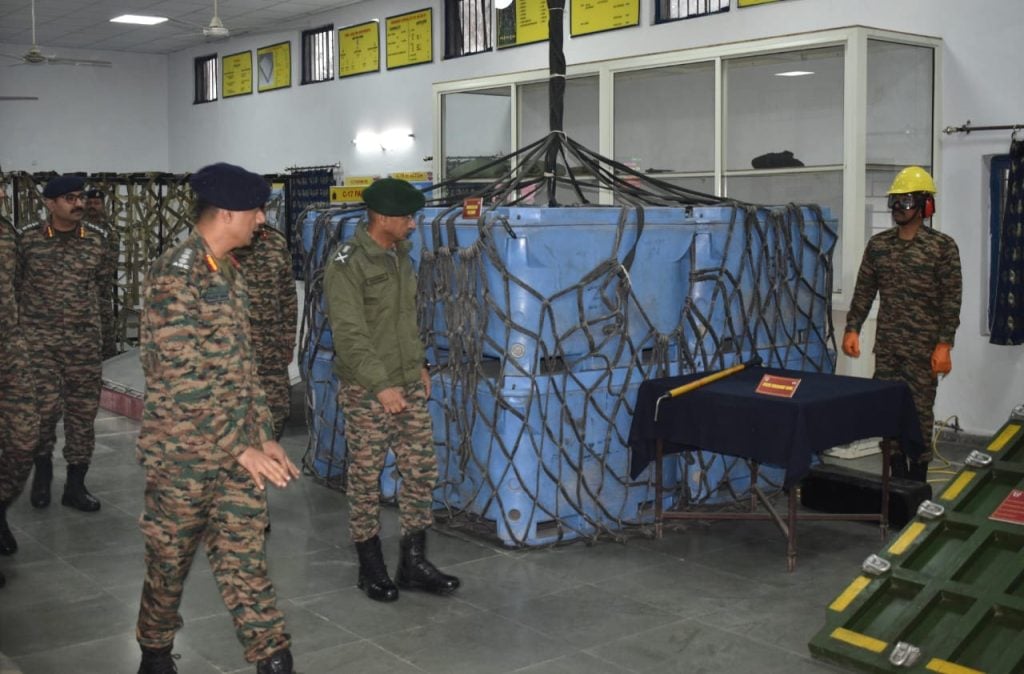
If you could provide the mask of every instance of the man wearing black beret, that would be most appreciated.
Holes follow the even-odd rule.
[[[253,351],[245,283],[230,250],[247,245],[265,217],[262,210],[270,191],[265,179],[240,167],[222,163],[204,167],[189,179],[196,196],[194,232],[183,242],[166,252],[152,264],[144,284],[139,350],[146,382],[145,407],[136,453],[146,472],[145,505],[140,525],[145,539],[146,570],[136,634],[142,650],[141,674],[174,672],[173,639],[183,622],[178,612],[185,580],[198,545],[204,542],[210,565],[249,662],[257,663],[257,674],[291,674],[290,638],[265,566],[264,547],[267,516],[265,481],[283,488],[300,473],[274,438],[273,419],[260,383]]]
[[[412,214],[424,207],[424,195],[406,181],[388,178],[374,182],[362,193],[367,209],[367,223],[337,249],[325,273],[324,290],[335,349],[334,369],[340,380],[338,402],[344,411],[347,446],[347,493],[350,505],[350,533],[359,558],[358,586],[374,601],[396,601],[399,587],[445,595],[457,590],[460,580],[437,569],[426,557],[426,530],[433,524],[432,495],[438,475],[428,403],[432,384],[419,334],[416,311],[416,277],[409,255],[411,244],[407,239],[417,226]],[[380,475],[389,449],[394,452],[402,483],[399,499],[401,536],[399,565],[393,583],[384,564],[379,533]]]
[[[57,423],[63,415],[65,435],[63,454],[67,464],[67,478],[61,504],[86,512],[99,511],[100,503],[86,488],[84,482],[95,446],[94,422],[98,409],[101,387],[102,358],[101,354],[102,304],[105,289],[115,282],[116,256],[112,254],[106,229],[84,221],[84,179],[71,174],[50,179],[43,191],[44,203],[50,215],[46,221],[29,224],[18,231],[17,241],[19,269],[16,282],[22,322],[28,346],[40,418],[39,440],[35,450],[35,472],[30,495],[30,503],[37,508],[49,506]]]

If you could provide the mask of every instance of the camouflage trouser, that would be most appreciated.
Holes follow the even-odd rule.
[[[20,494],[32,469],[34,452],[39,436],[39,419],[34,387],[29,369],[27,356],[23,352],[17,355],[9,354],[0,359],[0,504],[9,503]]]
[[[145,509],[139,521],[145,540],[146,570],[136,634],[140,646],[156,649],[172,645],[176,631],[183,625],[179,610],[184,583],[201,538],[205,545],[209,562],[224,602],[230,613],[247,662],[258,661],[290,645],[282,612],[277,608],[275,591],[268,577],[264,553],[265,527],[268,522],[265,493],[259,490],[246,470],[237,462],[225,468],[212,462],[201,461],[190,464],[172,466],[171,471],[149,469],[146,476]]]
[[[35,381],[40,420],[39,435],[36,456],[51,456],[56,442],[56,426],[63,414],[65,435],[63,454],[68,464],[89,464],[95,445],[95,419],[97,415],[102,382],[102,366],[98,343],[94,348],[94,358],[83,357],[82,352],[72,344],[57,343],[46,349],[34,349],[31,355],[32,373]]]
[[[259,370],[260,383],[265,392],[268,406],[272,412],[275,438],[280,439],[290,413],[291,401],[291,385],[287,369],[268,369],[262,366]]]
[[[397,415],[387,413],[374,395],[359,386],[342,383],[339,387],[338,402],[344,413],[348,457],[347,476],[347,492],[350,505],[350,535],[354,542],[366,541],[379,533],[380,492],[379,481],[388,450],[393,449],[402,483],[398,499],[402,534],[424,529],[432,525],[432,493],[438,478],[437,463],[425,388],[421,382],[404,387],[404,396],[409,405],[407,410]]]
[[[931,370],[931,353],[921,356],[909,357],[883,353],[875,353],[875,379],[906,382],[910,388],[919,419],[924,445],[921,456],[916,460],[927,463],[932,457],[932,435],[934,423],[934,404],[937,386],[937,380]],[[900,448],[905,455],[907,448]]]

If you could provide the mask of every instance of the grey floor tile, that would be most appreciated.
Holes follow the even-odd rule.
[[[488,674],[505,672],[555,658],[564,652],[565,643],[492,613],[476,612],[472,615],[424,624],[404,631],[373,639],[382,648],[426,671],[441,674]]]
[[[19,657],[17,661],[24,674],[54,674],[73,671],[77,674],[102,674],[127,673],[136,671],[140,660],[140,649],[132,632],[106,638],[82,643]],[[179,672],[190,674],[217,674],[221,671],[192,650],[176,646],[173,652],[181,657],[176,661]]]
[[[107,588],[124,584],[126,579],[142,579],[145,571],[144,552],[141,535],[136,543],[98,552],[64,557],[64,561],[89,578],[99,587]]]
[[[25,604],[16,611],[5,611],[0,614],[0,650],[13,657],[52,650],[71,645],[131,632],[136,622],[137,612],[126,607],[109,594],[98,591],[90,595],[81,595],[75,600],[59,599],[38,603]]]
[[[581,651],[562,656],[554,659],[514,670],[517,674],[619,674],[630,671],[615,664]]]
[[[368,641],[362,640],[313,652],[305,652],[299,651],[296,657],[295,669],[303,674],[337,674],[342,671],[363,674],[421,674],[424,670]]]
[[[667,621],[676,620],[678,616],[645,603],[610,592],[606,589],[589,585],[581,585],[563,591],[498,607],[495,612],[522,625],[531,627],[568,646],[576,648],[586,648],[620,636],[655,628]]]
[[[672,622],[644,633],[624,636],[588,650],[592,654],[617,664],[632,672],[669,672],[683,674],[711,674],[755,672],[759,674],[780,674],[830,672],[837,671],[829,667],[780,649],[751,641],[742,636],[723,631],[691,620]]]
[[[85,598],[98,596],[100,588],[88,577],[63,560],[51,559],[22,565],[0,566],[7,578],[6,588],[0,589],[0,621],[9,619],[16,620],[18,611],[35,604],[44,604],[55,601],[75,602]]]
[[[401,591],[398,601],[385,603],[372,601],[355,587],[355,576],[350,586],[344,589],[292,600],[297,605],[345,628],[355,634],[365,638],[378,638],[420,626],[451,622],[453,620],[483,615],[484,611],[458,599],[457,595],[442,597],[414,591]]]
[[[492,608],[521,601],[525,599],[545,595],[578,586],[580,582],[570,577],[552,572],[536,562],[540,555],[522,555],[502,552],[447,568],[448,572],[458,575],[462,583],[458,593],[458,598],[481,608]]]

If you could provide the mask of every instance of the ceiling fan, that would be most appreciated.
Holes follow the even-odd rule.
[[[201,26],[176,19],[171,19],[172,22],[188,26],[194,30],[196,29],[200,30],[203,36],[210,40],[216,40],[225,39],[231,37],[232,33],[224,24],[219,16],[218,5],[218,0],[213,0],[213,15],[208,24]]]
[[[48,64],[71,65],[82,65],[108,67],[112,65],[110,61],[72,58],[60,58],[54,55],[43,54],[36,41],[35,0],[31,0],[32,45],[27,52],[21,55],[4,54],[0,53],[0,56],[16,60],[21,62],[13,65],[31,65]]]

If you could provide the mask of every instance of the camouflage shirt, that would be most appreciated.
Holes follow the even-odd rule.
[[[94,342],[98,357],[100,349],[101,318],[103,314],[101,297],[116,275],[116,261],[109,246],[107,229],[84,222],[67,232],[60,232],[46,223],[35,223],[18,230],[18,269],[16,281],[22,321],[29,333],[38,333],[73,343]]]
[[[105,359],[117,353],[117,328],[115,320],[115,309],[118,298],[118,267],[120,259],[120,238],[116,228],[112,223],[105,220],[88,220],[91,224],[104,229],[107,233],[107,241],[113,261],[113,268],[109,279],[110,283],[100,289],[101,294],[100,305],[103,354]]]
[[[957,246],[952,237],[922,225],[914,238],[908,241],[900,239],[898,229],[894,227],[875,235],[869,240],[863,256],[845,329],[859,332],[877,293],[880,297],[880,303],[874,352],[904,355],[929,355],[938,343],[953,344],[955,333],[959,325],[962,287],[961,265]]]
[[[234,259],[216,260],[209,253],[201,236],[195,230],[185,241],[161,255],[150,267],[143,288],[143,310],[140,329],[140,353],[146,384],[144,412],[138,442],[138,458],[147,468],[160,469],[167,460],[177,463],[214,458],[227,462],[251,447],[259,448],[273,436],[272,417],[258,378],[252,349],[244,278],[236,271]]]
[[[24,353],[24,344],[19,325],[18,305],[15,299],[14,287],[17,264],[15,233],[12,225],[5,219],[0,216],[0,336],[0,365],[9,364],[14,355]]]
[[[262,226],[256,233],[250,246],[232,251],[241,266],[250,298],[250,319],[254,350],[259,368],[284,369],[291,362],[294,350],[298,315],[296,287],[293,275],[291,255],[282,234],[272,227]]]
[[[425,351],[419,336],[416,307],[416,276],[409,256],[410,242],[401,240],[393,250],[385,250],[370,237],[364,226],[360,226],[353,237],[339,246],[328,265],[324,276],[324,291],[335,350],[334,369],[342,381],[358,385],[375,394],[388,387],[405,386],[420,381]]]

